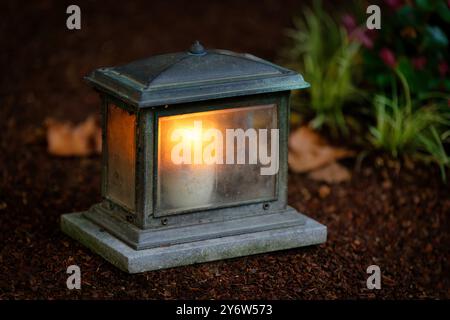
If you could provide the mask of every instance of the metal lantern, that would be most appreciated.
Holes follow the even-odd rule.
[[[102,99],[103,160],[102,173],[102,203],[93,205],[88,211],[63,215],[61,221],[62,230],[123,270],[133,273],[285,249],[326,242],[326,227],[299,213],[287,204],[287,145],[289,126],[289,98],[291,90],[309,87],[299,74],[248,54],[240,54],[224,50],[206,50],[196,41],[188,51],[155,56],[118,67],[99,68],[85,78],[100,94]]]

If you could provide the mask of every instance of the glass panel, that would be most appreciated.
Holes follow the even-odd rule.
[[[107,173],[107,189],[106,193],[109,198],[134,211],[135,203],[135,128],[136,124],[135,115],[128,112],[114,105],[108,105],[107,137],[108,166]]]
[[[162,116],[158,118],[158,154],[157,199],[156,210],[159,215],[164,215],[187,210],[225,206],[242,202],[251,202],[276,198],[276,182],[277,172],[269,175],[261,175],[261,168],[266,168],[270,166],[267,161],[261,161],[258,143],[262,138],[261,131],[266,131],[262,141],[267,141],[267,148],[266,155],[271,156],[272,147],[278,147],[278,135],[271,137],[277,126],[277,108],[276,104],[201,112],[170,116]],[[235,129],[241,129],[241,138],[233,136],[239,131]],[[278,170],[278,156],[274,160]],[[272,146],[272,142],[275,137],[277,142]]]

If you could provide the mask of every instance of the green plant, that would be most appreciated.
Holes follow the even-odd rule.
[[[431,161],[437,163],[440,168],[443,180],[446,180],[445,167],[450,167],[450,158],[446,153],[444,144],[450,135],[450,111],[447,105],[447,96],[443,104],[435,103],[432,104],[415,106],[412,100],[409,86],[406,79],[399,69],[394,70],[400,80],[403,91],[401,96],[397,93],[395,81],[393,85],[393,93],[391,98],[384,95],[376,95],[373,102],[375,110],[375,117],[376,125],[370,128],[370,140],[375,147],[390,153],[393,157],[408,156],[425,161]],[[420,100],[415,100],[416,104],[423,102]]]
[[[348,133],[348,124],[344,115],[344,107],[347,102],[354,100],[360,96],[361,91],[356,88],[353,82],[355,70],[357,66],[356,59],[360,46],[357,42],[350,40],[344,28],[337,23],[323,10],[321,3],[317,1],[314,6],[314,11],[307,7],[304,11],[304,17],[295,19],[294,23],[296,28],[288,33],[294,42],[285,54],[290,67],[299,71],[311,85],[308,100],[302,100],[294,93],[293,102],[293,108],[305,115],[312,115],[311,125],[316,128],[326,126],[330,128],[333,135]]]
[[[388,91],[394,76],[390,68],[398,68],[406,78],[411,89],[411,95],[415,99],[431,91],[450,91],[449,67],[448,62],[450,58],[448,33],[450,22],[450,7],[447,0],[412,0],[408,1],[396,0],[380,2],[382,14],[382,28],[378,30],[368,30],[364,28],[365,37],[368,41],[362,50],[364,74],[370,74],[370,77],[365,77],[364,82],[380,91]],[[360,7],[355,13],[359,17],[358,21],[351,15],[345,15],[344,23],[349,34],[358,28],[357,24],[364,26],[367,15],[361,14],[364,7]]]

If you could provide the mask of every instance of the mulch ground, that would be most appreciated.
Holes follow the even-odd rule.
[[[450,298],[448,250],[449,238],[450,188],[442,183],[437,168],[423,166],[405,167],[381,157],[370,156],[358,167],[351,160],[345,164],[354,172],[351,182],[331,186],[310,180],[303,175],[289,174],[289,204],[328,226],[329,240],[323,245],[133,275],[124,274],[59,231],[59,217],[63,213],[85,210],[93,203],[100,201],[100,157],[57,159],[46,152],[44,121],[47,117],[79,121],[98,110],[98,98],[80,79],[87,72],[99,66],[115,65],[157,53],[184,50],[197,37],[208,46],[248,52],[273,60],[283,42],[283,30],[290,25],[292,13],[301,12],[295,1],[267,1],[255,8],[257,2],[192,2],[185,1],[152,3],[138,2],[130,5],[82,3],[82,31],[65,30],[65,3],[44,1],[28,6],[14,2],[0,4],[0,10],[5,18],[0,21],[0,64],[3,75],[0,80],[0,299],[70,299],[74,298],[155,299],[243,299],[426,298]],[[82,291],[66,289],[66,268],[72,264],[80,265],[82,273]],[[366,268],[373,264],[380,266],[382,274],[382,289],[373,291],[366,289]]]

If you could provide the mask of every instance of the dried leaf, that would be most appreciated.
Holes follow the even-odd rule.
[[[86,156],[101,152],[101,130],[94,116],[90,116],[84,121],[77,125],[67,122],[61,122],[51,118],[46,120],[47,133],[48,151],[50,154],[58,156]]]
[[[296,172],[305,172],[313,170],[334,162],[335,160],[347,157],[353,156],[354,152],[346,149],[334,147],[329,145],[323,140],[321,136],[308,127],[304,126],[294,131],[290,136],[289,141],[289,150],[288,161],[290,169]]]
[[[351,175],[348,169],[341,165],[336,162],[334,162],[324,167],[315,170],[309,173],[308,177],[314,180],[320,181],[324,181],[331,184],[334,183],[338,183],[350,180]]]
[[[328,197],[330,195],[331,191],[330,187],[326,185],[322,185],[322,187],[321,185],[319,189],[318,192],[319,190],[319,195],[322,199]]]

